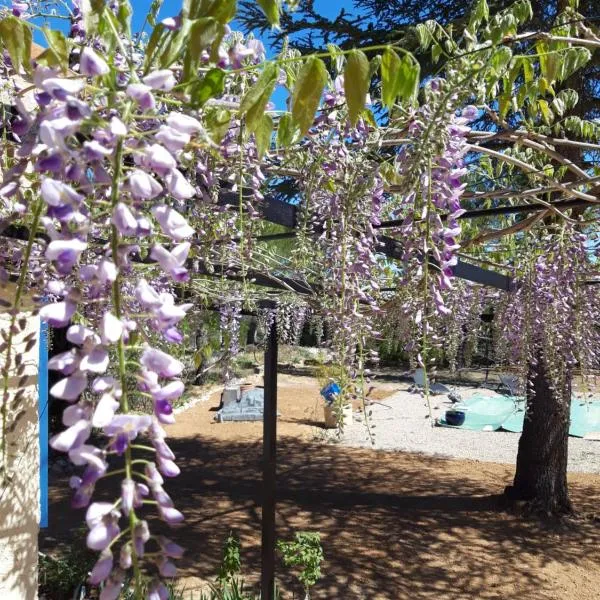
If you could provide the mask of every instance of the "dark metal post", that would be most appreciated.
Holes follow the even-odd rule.
[[[275,504],[276,482],[276,453],[277,403],[277,357],[278,349],[276,320],[274,316],[267,339],[264,362],[264,405],[263,428],[263,486],[262,519],[261,572],[261,600],[275,600]]]

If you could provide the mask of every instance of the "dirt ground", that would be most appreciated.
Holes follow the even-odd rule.
[[[556,528],[500,511],[498,497],[511,479],[514,466],[470,461],[445,460],[428,456],[348,448],[324,441],[323,414],[315,379],[280,375],[279,386],[277,527],[279,538],[289,538],[298,530],[320,531],[324,550],[323,579],[314,587],[314,599],[381,600],[419,599],[442,600],[521,598],[525,600],[595,600],[600,597],[600,528],[592,517],[600,499],[600,476],[573,474],[570,479],[573,501],[580,513],[589,517],[570,525]],[[178,416],[178,423],[169,428],[170,443],[183,470],[178,478],[168,482],[167,489],[186,516],[185,524],[172,536],[188,549],[179,570],[188,590],[197,589],[216,576],[224,539],[231,530],[241,538],[243,571],[249,584],[256,584],[260,566],[261,439],[262,423],[213,423],[218,397],[216,393],[209,401],[198,404]],[[42,549],[68,543],[81,520],[69,507],[64,476],[51,481],[50,528],[41,536]],[[301,597],[290,575],[280,568],[277,576],[288,598]],[[393,383],[378,383],[374,398],[383,398],[397,389]]]

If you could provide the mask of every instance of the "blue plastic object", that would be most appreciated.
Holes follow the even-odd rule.
[[[39,439],[40,465],[39,477],[40,489],[40,527],[44,528],[48,527],[48,365],[48,327],[46,323],[40,323],[39,346],[38,379],[38,395]]]
[[[336,383],[333,382],[326,385],[320,392],[320,393],[326,401],[327,403],[331,404],[335,399],[335,397],[341,393],[341,387]]]
[[[455,426],[459,426],[463,425],[465,421],[466,415],[464,411],[452,410],[447,410],[445,416],[445,420],[448,425]]]

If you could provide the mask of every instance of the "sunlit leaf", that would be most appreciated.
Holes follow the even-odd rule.
[[[257,125],[254,130],[254,132],[258,153],[260,157],[270,148],[273,129],[273,120],[271,116],[263,113]]]
[[[367,94],[369,89],[369,61],[365,54],[359,50],[352,50],[348,56],[344,71],[344,88],[348,107],[350,124],[355,125],[361,112],[364,108]]]
[[[400,72],[401,62],[396,52],[389,47],[383,52],[381,67],[382,95],[383,104],[389,108],[391,108],[395,102],[399,92],[400,84]]]
[[[69,49],[67,41],[62,32],[44,27],[44,34],[50,47],[36,60],[51,66],[59,66],[65,73],[69,67]]]
[[[305,134],[313,123],[315,114],[318,108],[323,90],[327,82],[328,76],[327,70],[322,60],[316,57],[310,57],[300,71],[292,95],[292,114],[294,121],[299,128],[301,136]]]
[[[105,2],[104,0],[80,0],[80,9],[82,14],[84,26],[87,35],[93,35],[97,31],[101,16],[104,10]]]
[[[206,17],[193,22],[190,29],[189,38],[189,53],[194,57],[199,57],[203,51],[210,47],[221,30],[222,26],[217,20],[212,17]]]
[[[239,114],[246,117],[246,123],[250,132],[254,131],[261,121],[266,106],[272,94],[277,80],[278,70],[277,66],[273,63],[268,63],[263,70],[257,81],[246,94],[242,100],[240,107]]]
[[[270,24],[273,26],[278,27],[280,23],[280,0],[257,0],[257,2],[261,8]]]
[[[225,72],[221,69],[217,68],[213,68],[208,71],[201,80],[196,81],[190,86],[189,91],[191,103],[194,108],[198,108],[204,105],[209,99],[217,96],[223,93],[224,89]]]
[[[32,71],[30,63],[32,36],[30,27],[23,21],[14,16],[8,16],[0,22],[0,41],[9,54],[15,71],[19,72],[22,66],[28,72]]]
[[[295,139],[298,129],[290,113],[284,113],[280,118],[278,122],[277,133],[277,143],[278,147],[285,147],[290,145]]]

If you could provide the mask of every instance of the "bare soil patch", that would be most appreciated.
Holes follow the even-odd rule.
[[[359,600],[435,599],[440,600],[520,598],[526,600],[596,600],[600,586],[600,532],[596,522],[590,518],[565,527],[550,526],[500,511],[497,499],[512,477],[513,466],[462,460],[449,460],[421,455],[345,447],[321,441],[323,413],[315,379],[280,376],[279,456],[277,513],[279,538],[289,538],[297,530],[320,531],[325,552],[324,576],[315,589],[313,598]],[[215,577],[220,559],[222,544],[229,531],[234,530],[241,538],[243,567],[249,583],[256,584],[260,567],[261,423],[213,423],[214,409],[218,404],[218,394],[179,415],[177,424],[169,428],[170,441],[183,473],[168,483],[168,489],[187,518],[184,526],[173,535],[188,550],[179,571],[190,591]],[[48,548],[70,543],[83,515],[70,509],[65,479],[52,481],[49,531],[42,533],[42,546]],[[600,476],[575,473],[570,478],[573,500],[580,513],[594,513],[600,499]],[[278,578],[288,598],[301,596],[291,577],[280,568]],[[378,385],[378,398],[394,392],[398,387],[391,383]]]

